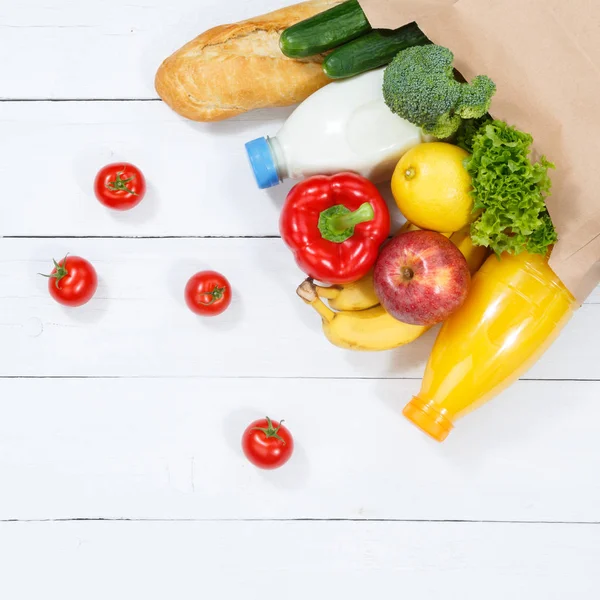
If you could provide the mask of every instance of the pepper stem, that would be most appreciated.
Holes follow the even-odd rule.
[[[320,214],[318,227],[323,238],[329,241],[340,243],[345,241],[354,235],[354,229],[356,225],[373,220],[375,216],[373,206],[368,202],[364,202],[357,210],[352,212],[343,205],[336,205],[324,211]]]

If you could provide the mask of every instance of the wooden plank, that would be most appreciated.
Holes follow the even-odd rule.
[[[149,519],[412,519],[600,522],[600,482],[591,474],[600,470],[600,444],[596,425],[600,419],[600,382],[520,382],[500,398],[461,421],[442,446],[428,439],[401,416],[401,409],[419,387],[416,381],[369,380],[197,379],[152,379],[0,379],[0,479],[3,483],[0,513],[2,519],[106,518]],[[241,434],[249,422],[264,415],[285,419],[296,440],[296,454],[284,468],[273,472],[260,471],[247,462],[240,451]]]
[[[245,523],[208,523],[73,522],[69,523],[5,523],[0,526],[0,555],[3,567],[0,589],[3,597],[19,600],[38,598],[103,600],[107,598],[184,599],[213,597],[258,600],[272,593],[293,600],[303,600],[310,597],[358,599],[386,597],[393,593],[414,600],[451,597],[456,589],[463,600],[503,600],[507,598],[556,600],[595,597],[600,578],[597,567],[600,554],[598,527],[569,525],[537,525],[402,523],[325,523],[321,522]]]
[[[0,241],[0,375],[243,376],[322,377],[420,377],[436,332],[431,332],[414,343],[392,352],[364,354],[340,349],[329,344],[322,335],[320,317],[297,297],[294,291],[303,278],[281,240],[201,239],[166,239],[162,240],[104,239],[53,240],[4,239]],[[589,304],[580,309],[555,345],[530,372],[527,377],[550,379],[598,379],[598,338],[589,333],[599,329],[600,304]],[[101,283],[95,299],[77,310],[68,310],[56,304],[48,295],[46,280],[37,274],[50,271],[50,257],[60,258],[68,252],[85,256],[96,265]],[[211,267],[228,275],[236,296],[228,312],[216,319],[201,319],[189,312],[182,299],[185,282],[195,271]]]
[[[175,236],[236,236],[279,235],[279,212],[292,183],[287,182],[268,191],[259,190],[254,180],[244,149],[245,142],[260,136],[275,134],[290,111],[286,109],[254,113],[244,118],[216,124],[193,124],[180,119],[160,103],[137,102],[0,103],[0,134],[4,143],[0,149],[0,176],[4,180],[4,196],[15,200],[0,205],[0,235],[23,236],[75,235],[80,236]],[[96,173],[103,165],[123,160],[139,165],[148,180],[149,191],[142,204],[125,214],[106,209],[94,197],[93,184]],[[391,197],[388,184],[380,187],[388,198],[396,227],[404,221]],[[27,202],[17,201],[26,192]],[[31,164],[37,169],[32,178]]]
[[[279,235],[278,221],[280,208],[290,185],[282,185],[270,192],[259,191],[255,182],[244,150],[244,142],[263,135],[276,133],[287,111],[263,112],[259,120],[226,122],[221,124],[191,124],[177,117],[161,103],[7,103],[0,104],[0,134],[2,138],[0,174],[4,182],[4,198],[14,198],[0,207],[0,234],[25,236],[72,235],[83,236],[202,235]],[[119,161],[133,162],[143,170],[149,185],[148,195],[138,207],[125,213],[105,209],[94,197],[93,184],[96,173],[103,165]],[[16,201],[26,194],[27,201]]]
[[[216,0],[176,0],[166,3],[161,0],[132,0],[126,4],[116,0],[89,0],[82,2],[67,0],[24,0],[17,2],[4,2],[0,10],[0,90],[0,98],[157,98],[153,83],[156,70],[164,58],[206,29],[222,23],[233,22],[272,10],[293,2],[287,0],[256,0],[251,3],[235,0],[220,2]]]

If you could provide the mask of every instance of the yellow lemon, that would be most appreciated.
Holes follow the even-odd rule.
[[[472,189],[471,177],[463,166],[463,161],[470,155],[464,150],[448,143],[434,142],[421,144],[408,151],[399,162],[392,177],[392,192],[399,208],[407,220],[421,228],[441,232],[451,232],[460,230],[472,220],[473,199],[470,193]]]

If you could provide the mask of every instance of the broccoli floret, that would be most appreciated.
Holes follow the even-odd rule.
[[[384,75],[383,93],[386,104],[395,113],[422,129],[424,133],[440,138],[447,138],[457,131],[463,119],[480,118],[488,112],[492,97],[496,90],[494,82],[487,76],[476,76],[471,83],[463,83],[456,80],[454,76],[453,63],[454,55],[449,49],[435,45],[427,45],[405,49],[397,55],[386,69]]]

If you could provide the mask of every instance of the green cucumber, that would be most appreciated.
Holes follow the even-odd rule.
[[[302,58],[322,53],[357,38],[371,30],[369,23],[357,0],[347,0],[347,1],[292,26],[283,31],[280,38],[280,47],[283,54],[291,58]]]
[[[389,64],[399,51],[414,46],[419,46],[431,43],[430,41],[414,22],[395,30],[375,30],[335,50],[327,56],[323,63],[323,69],[326,75],[333,79],[347,78]]]

